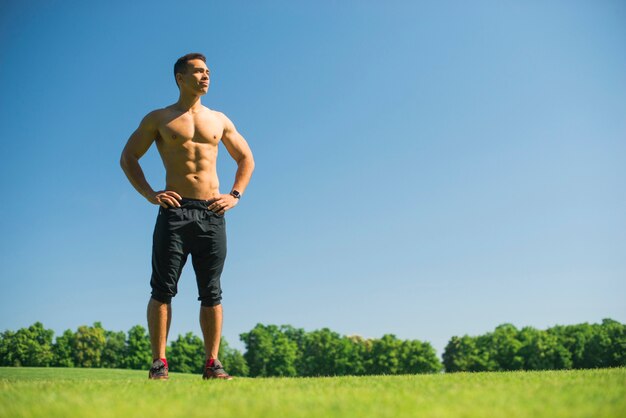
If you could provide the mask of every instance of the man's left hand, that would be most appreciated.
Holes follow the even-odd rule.
[[[239,200],[230,194],[221,194],[219,198],[210,205],[209,204],[208,209],[214,212],[219,215],[223,215],[226,211],[231,209],[238,204]]]

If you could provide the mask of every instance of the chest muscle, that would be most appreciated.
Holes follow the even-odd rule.
[[[204,115],[190,115],[186,114],[165,123],[159,128],[160,138],[164,144],[174,146],[177,144],[183,144],[189,142],[217,145],[221,139],[223,128],[219,120],[213,117]]]

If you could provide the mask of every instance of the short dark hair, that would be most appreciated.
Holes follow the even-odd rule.
[[[200,59],[206,63],[206,58],[203,54],[199,53],[189,53],[179,58],[176,62],[174,66],[174,71],[175,81],[177,85],[176,76],[177,73],[182,73],[185,71],[188,61],[195,59]]]

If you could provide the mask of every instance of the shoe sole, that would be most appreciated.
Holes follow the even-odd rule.
[[[207,377],[203,376],[203,380],[231,380],[234,379],[230,376],[226,377],[217,377],[219,376],[211,377]]]

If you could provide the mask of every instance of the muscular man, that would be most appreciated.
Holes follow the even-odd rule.
[[[177,284],[188,255],[191,254],[201,303],[200,320],[206,354],[206,364],[203,378],[230,379],[218,359],[222,322],[220,277],[226,255],[225,213],[237,205],[248,184],[254,168],[254,160],[247,142],[237,131],[234,125],[223,113],[209,109],[201,104],[201,96],[207,93],[210,81],[210,73],[203,54],[193,53],[179,58],[174,67],[175,80],[179,88],[179,98],[176,103],[149,113],[130,137],[122,153],[120,164],[127,177],[136,190],[152,204],[160,205],[153,236],[152,269],[151,284],[152,290],[147,312],[153,362],[148,377],[152,379],[168,379],[168,369],[165,350],[172,315],[171,300],[177,293]],[[146,180],[138,161],[155,141],[166,171],[165,190],[154,191]],[[228,194],[220,194],[216,165],[218,146],[220,140],[238,166],[233,187]]]

